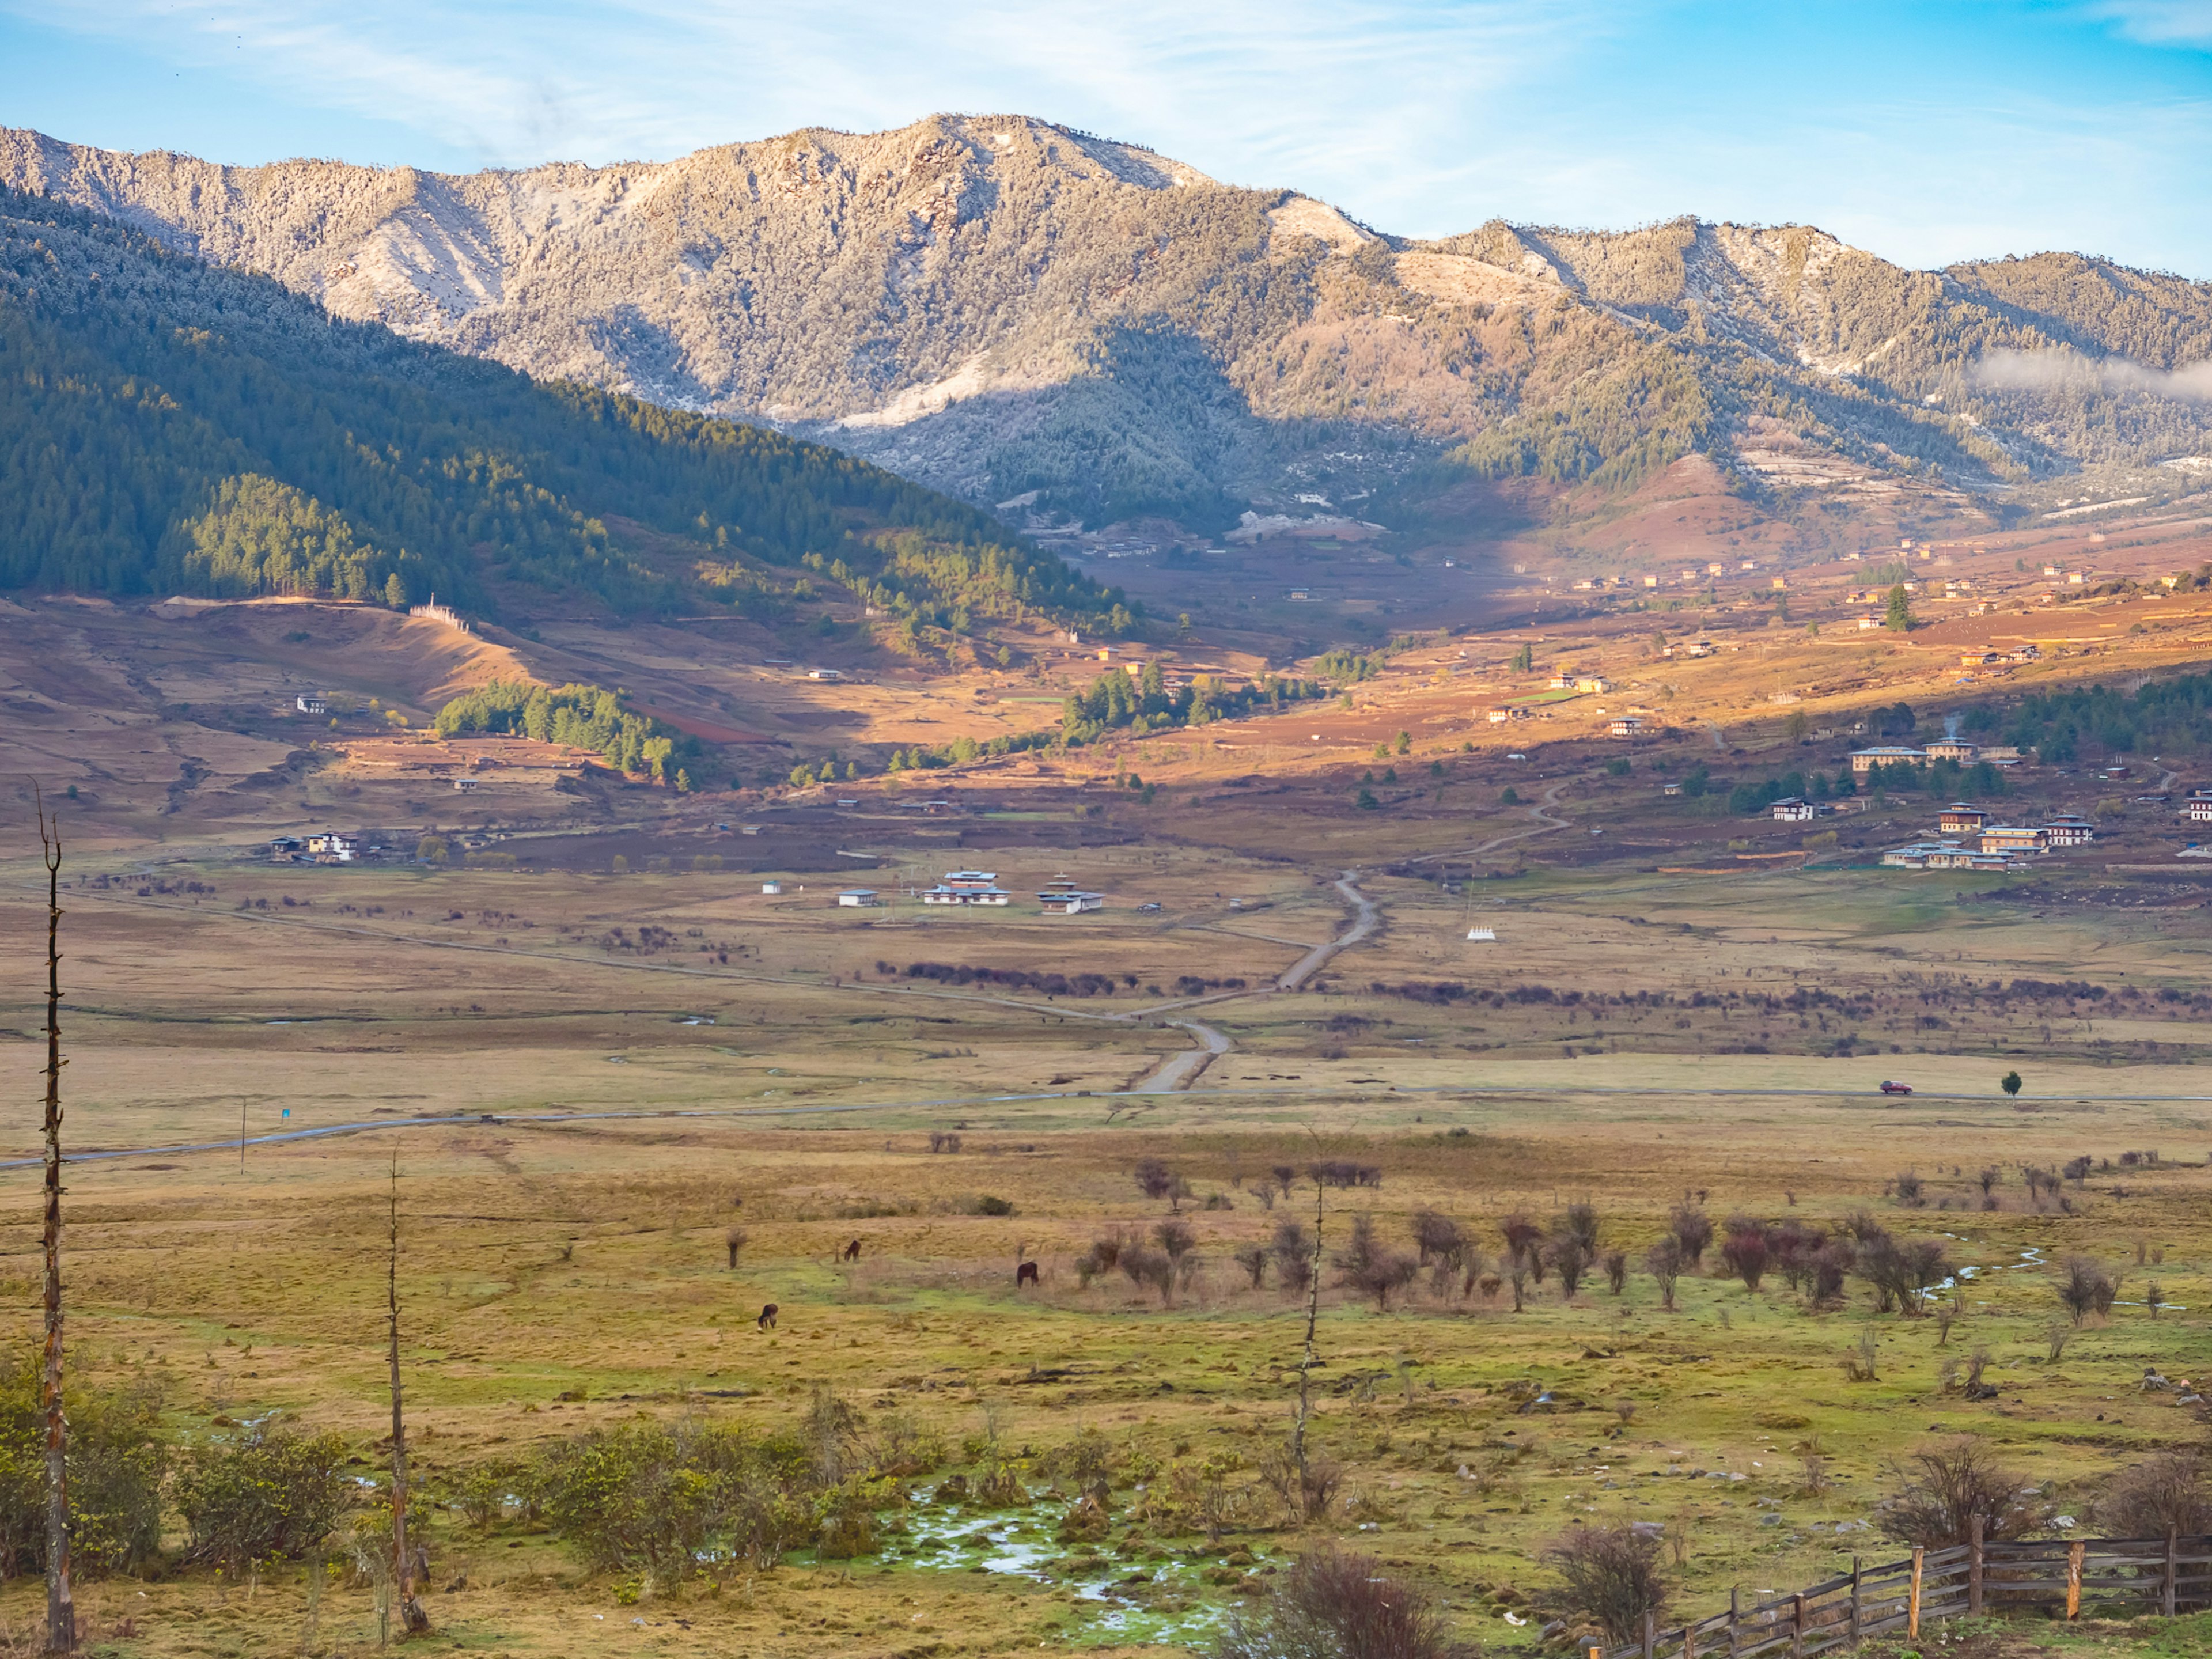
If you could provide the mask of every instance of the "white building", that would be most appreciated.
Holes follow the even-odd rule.
[[[327,713],[326,702],[319,693],[310,691],[303,691],[295,697],[295,707],[298,712],[312,715],[322,715]]]
[[[1010,894],[996,885],[996,872],[969,870],[948,872],[937,885],[921,894],[922,903],[935,905],[1004,907],[1010,902]]]
[[[836,904],[842,908],[874,908],[880,905],[881,900],[875,890],[856,888],[840,890],[836,896]]]

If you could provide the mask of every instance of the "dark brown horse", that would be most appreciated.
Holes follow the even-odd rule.
[[[1017,1290],[1027,1285],[1039,1285],[1039,1264],[1032,1261],[1024,1261],[1018,1265],[1017,1276]]]
[[[842,1252],[842,1259],[848,1261],[859,1260],[861,1253],[861,1240],[856,1237],[851,1240]]]
[[[771,1303],[763,1307],[757,1322],[757,1328],[764,1330],[775,1328],[779,1310],[778,1304]]]

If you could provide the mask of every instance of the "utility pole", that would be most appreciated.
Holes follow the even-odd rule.
[[[43,859],[49,877],[47,1040],[44,1114],[44,1340],[42,1398],[46,1420],[47,1653],[73,1653],[77,1640],[70,1573],[69,1509],[66,1462],[67,1427],[62,1390],[64,1366],[64,1309],[60,1272],[62,1127],[59,1082],[62,1065],[59,1028],[58,876],[62,854],[58,820],[46,814],[41,793],[36,798]]]

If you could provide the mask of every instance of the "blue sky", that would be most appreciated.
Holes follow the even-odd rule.
[[[242,164],[304,154],[455,171],[552,159],[653,159],[812,124],[866,131],[943,110],[1021,112],[1151,146],[1231,183],[1300,188],[1389,231],[1443,235],[1488,219],[1613,228],[1676,216],[1811,223],[1912,265],[2060,246],[2212,279],[2212,0],[1787,0],[1722,4],[1639,0],[841,0],[829,5],[729,0],[0,0],[0,122],[110,148],[169,148]]]

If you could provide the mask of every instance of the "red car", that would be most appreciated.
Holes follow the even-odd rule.
[[[1905,1083],[1885,1079],[1880,1085],[1881,1092],[1888,1095],[1908,1095],[1913,1092],[1911,1085]]]

